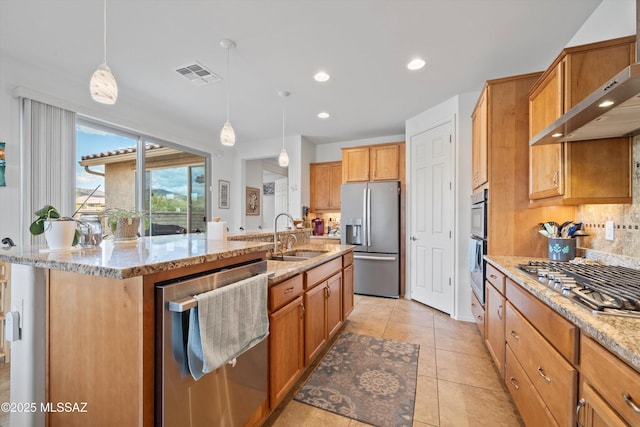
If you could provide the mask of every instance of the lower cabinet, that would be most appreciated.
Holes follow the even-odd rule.
[[[343,296],[342,300],[343,308],[343,320],[346,320],[349,314],[353,311],[354,307],[354,268],[352,264],[343,269]]]
[[[517,364],[527,377],[540,397],[559,425],[564,426],[576,425],[574,412],[577,399],[577,370],[562,357],[511,304],[507,301],[506,310],[507,347],[513,354],[512,365]],[[514,369],[508,366],[507,370]]]
[[[557,423],[547,408],[544,402],[527,376],[508,345],[506,351],[505,384],[519,410],[522,419],[527,426],[546,427],[557,427]]]
[[[586,406],[580,410],[586,418],[584,426],[597,426],[601,425],[614,426],[631,425],[636,426],[640,425],[640,374],[590,338],[584,335],[581,338],[581,350],[580,354],[583,385],[581,404]]]
[[[269,290],[269,320],[270,324],[269,345],[269,398],[271,409],[276,406],[293,386],[304,370],[304,325],[303,286],[303,275],[300,274],[278,284],[271,286]]]
[[[310,363],[324,347],[329,338],[334,335],[342,323],[342,273],[340,272],[322,282],[321,282],[305,292],[304,298],[305,312],[305,364]]]
[[[628,425],[587,382],[583,381],[582,386],[582,398],[578,403],[579,424],[584,427],[626,427]]]
[[[269,371],[270,405],[274,409],[301,375],[304,369],[304,314],[303,297],[299,295],[292,301],[275,312],[269,315],[270,327],[269,343],[270,347]]]
[[[485,312],[486,330],[486,340],[487,346],[501,377],[504,377],[505,351],[505,323],[504,314],[506,298],[487,281],[486,284],[486,308]]]
[[[471,310],[480,333],[483,339],[486,339],[485,332],[485,310],[473,291],[471,291]]]

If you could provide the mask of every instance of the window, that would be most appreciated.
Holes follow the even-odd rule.
[[[146,231],[146,235],[178,234],[205,230],[207,206],[206,189],[208,185],[207,169],[208,155],[185,147],[83,119],[77,121],[76,208],[80,208],[80,214],[102,214],[108,208],[136,208],[149,214],[150,228]],[[145,172],[142,177],[137,177],[137,171],[141,169],[140,164],[144,164]],[[138,146],[144,146],[144,156],[138,156]],[[142,195],[138,204],[138,195]],[[139,186],[143,186],[144,191],[140,190]]]

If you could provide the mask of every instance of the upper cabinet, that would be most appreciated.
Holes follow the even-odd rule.
[[[480,187],[488,181],[488,160],[487,156],[488,150],[488,140],[487,129],[488,87],[485,86],[472,115],[472,188],[474,191]]]
[[[311,204],[310,208],[312,212],[331,211],[340,211],[340,189],[342,177],[342,162],[327,162],[323,163],[316,163],[310,164],[310,192]]]
[[[610,138],[605,139],[544,145],[530,147],[529,166],[529,199],[547,204],[627,203],[631,203],[631,138]],[[529,100],[529,138],[533,137],[620,71],[633,62],[635,57],[635,37],[624,37],[565,49],[531,89]]]
[[[404,180],[404,142],[385,144],[347,148],[342,148],[342,179],[343,183],[352,182],[385,181],[388,180]]]

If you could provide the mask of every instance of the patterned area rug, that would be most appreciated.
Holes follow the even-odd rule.
[[[412,426],[415,399],[419,345],[389,340],[353,333],[345,332],[338,339],[306,382],[295,396],[295,400],[366,423],[381,427],[390,426]]]

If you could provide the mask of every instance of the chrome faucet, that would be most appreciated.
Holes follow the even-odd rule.
[[[286,212],[282,212],[282,213],[277,214],[274,219],[274,245],[273,252],[274,254],[278,252],[278,246],[279,240],[278,242],[277,228],[277,224],[279,217],[284,215],[288,217],[293,225],[294,220],[292,216]]]

